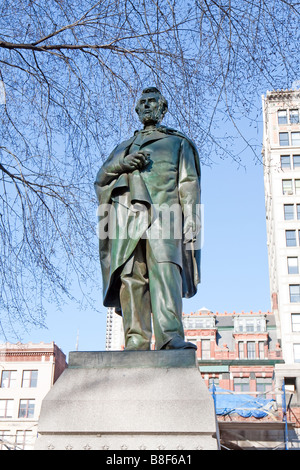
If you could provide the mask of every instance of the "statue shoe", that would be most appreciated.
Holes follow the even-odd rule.
[[[141,350],[150,350],[150,342],[144,340],[142,337],[138,338],[135,336],[136,337],[132,337],[126,341],[126,345],[124,349],[124,351]]]
[[[178,336],[176,336],[164,345],[161,349],[169,350],[172,349],[192,349],[197,350],[197,346],[194,344],[193,343],[184,341],[183,339]]]

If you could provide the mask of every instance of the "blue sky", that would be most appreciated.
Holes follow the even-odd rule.
[[[270,309],[270,301],[264,199],[263,170],[262,165],[251,162],[247,165],[247,169],[237,169],[235,165],[228,161],[215,165],[211,168],[203,168],[203,199],[205,216],[204,231],[205,237],[202,258],[202,282],[195,298],[189,303],[185,302],[184,311],[188,312],[190,305],[192,310],[204,306],[215,312],[249,311],[266,310]]]
[[[252,153],[246,151],[243,158],[247,168],[239,167],[231,159],[217,160],[211,167],[202,165],[202,202],[204,206],[204,244],[202,254],[202,280],[197,293],[192,299],[184,300],[183,311],[187,313],[205,307],[215,312],[252,311],[266,311],[271,309],[270,300],[266,235],[263,175],[263,165],[253,161]],[[79,351],[105,350],[105,332],[106,310],[102,304],[101,290],[99,285],[99,292],[94,292],[95,299],[99,299],[99,313],[89,310],[81,311],[75,303],[66,304],[60,312],[49,304],[47,323],[48,329],[31,331],[23,336],[22,342],[54,341],[68,357],[69,351],[75,350],[77,335],[79,331]],[[262,141],[262,122],[258,122],[256,128],[251,131],[260,145]]]

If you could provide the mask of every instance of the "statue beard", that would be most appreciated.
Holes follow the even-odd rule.
[[[140,121],[145,125],[149,123],[159,124],[162,121],[163,117],[161,108],[160,107],[155,111],[150,112],[152,113],[140,114],[139,113]]]

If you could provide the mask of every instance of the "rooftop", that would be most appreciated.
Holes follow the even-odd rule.
[[[204,308],[201,309],[194,312],[187,313],[183,313],[184,316],[236,316],[259,316],[274,315],[273,312],[269,311],[265,312],[260,311],[256,312],[251,311],[247,312],[242,311],[240,312],[234,312],[236,311],[230,312],[226,312],[228,311],[222,312],[213,312],[208,309]]]

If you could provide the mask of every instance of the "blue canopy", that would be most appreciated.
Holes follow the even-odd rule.
[[[253,417],[258,418],[262,418],[270,414],[274,408],[275,400],[271,399],[266,399],[255,397],[250,395],[238,394],[232,391],[223,389],[219,387],[213,386],[209,389],[213,395],[217,415],[227,415],[235,413],[246,418]]]

